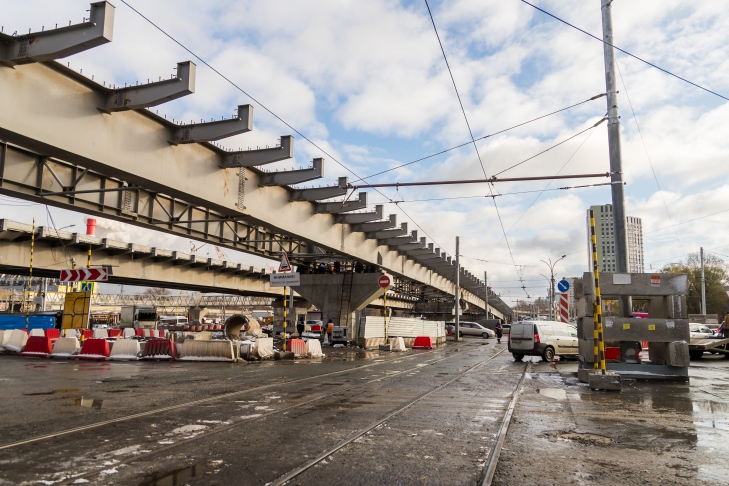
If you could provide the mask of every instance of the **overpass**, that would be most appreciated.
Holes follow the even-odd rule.
[[[88,20],[80,24],[17,36],[0,35],[0,158],[0,190],[2,194],[111,219],[273,259],[287,250],[293,263],[305,265],[324,257],[334,260],[357,261],[386,271],[428,300],[450,300],[455,293],[455,280],[458,273],[464,302],[484,309],[485,283],[463,268],[457,268],[454,259],[402,223],[398,227],[396,215],[384,215],[382,204],[369,211],[367,193],[332,201],[347,194],[347,177],[328,187],[306,188],[301,184],[324,176],[324,159],[314,159],[308,169],[265,172],[263,165],[293,157],[294,137],[285,135],[270,147],[245,150],[228,150],[215,141],[252,130],[253,106],[239,105],[233,118],[186,124],[160,116],[150,108],[194,92],[196,67],[191,61],[180,62],[170,79],[125,86],[97,82],[56,60],[113,40],[114,7],[107,2],[92,2]],[[493,293],[489,298],[489,312],[500,315],[510,310]]]

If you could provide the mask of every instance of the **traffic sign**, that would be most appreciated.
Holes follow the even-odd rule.
[[[298,273],[276,273],[270,274],[270,287],[291,287],[300,286],[300,275],[302,274]]]
[[[564,279],[563,279],[558,282],[557,287],[559,291],[559,292],[564,293],[568,292],[570,287],[570,285],[568,281]]]
[[[292,270],[291,265],[290,263],[286,252],[284,252],[282,256],[281,262],[279,267],[278,270],[280,272],[287,272]]]
[[[108,268],[92,268],[70,269],[60,271],[60,281],[67,282],[96,281],[108,281]]]
[[[391,283],[390,279],[387,275],[383,275],[378,279],[378,283],[381,288],[387,288],[390,284]]]

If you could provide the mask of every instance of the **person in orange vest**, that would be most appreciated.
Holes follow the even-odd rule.
[[[330,318],[327,322],[325,331],[327,336],[327,340],[331,345],[331,335],[333,327],[333,319]]]

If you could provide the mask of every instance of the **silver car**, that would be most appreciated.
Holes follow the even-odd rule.
[[[496,332],[477,323],[465,321],[461,321],[459,324],[459,336],[461,337],[465,335],[481,336],[485,339],[492,338],[496,336]],[[454,321],[446,324],[446,327],[455,325]]]

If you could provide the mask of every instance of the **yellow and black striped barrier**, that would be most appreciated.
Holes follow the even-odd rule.
[[[590,224],[592,251],[593,270],[595,294],[595,300],[593,305],[594,339],[594,370],[600,369],[604,375],[606,371],[604,341],[602,317],[602,310],[600,289],[595,226],[595,221],[592,208],[590,211]]]

